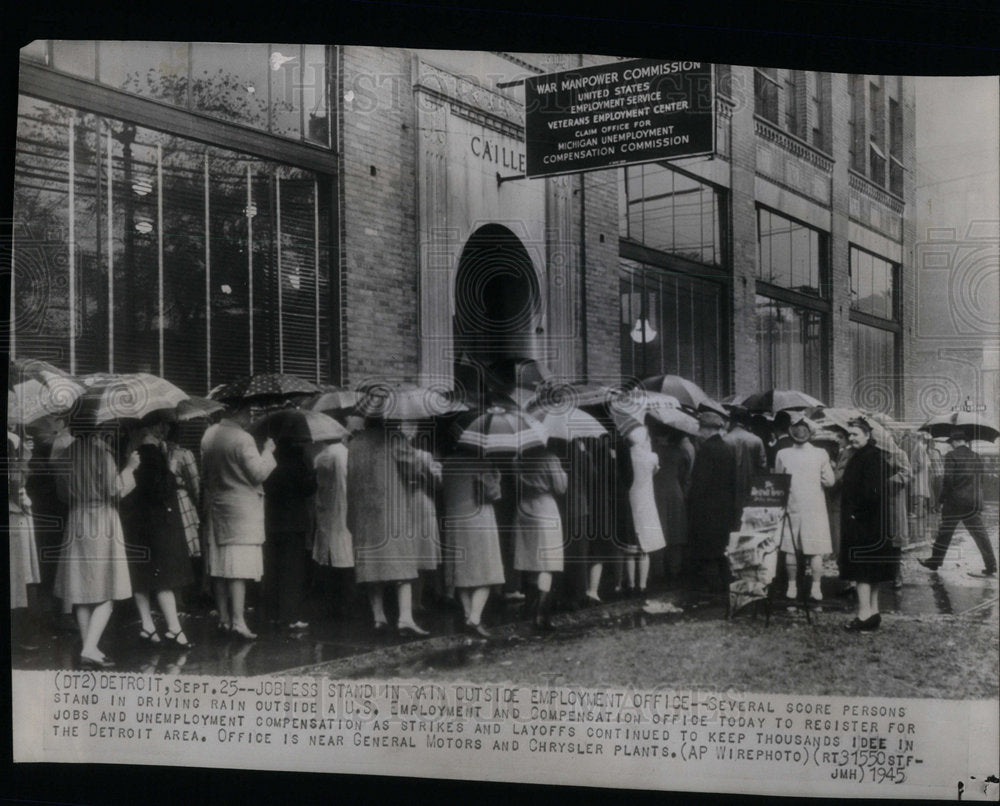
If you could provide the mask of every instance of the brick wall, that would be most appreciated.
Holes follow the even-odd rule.
[[[353,100],[343,100],[341,134],[342,286],[343,333],[342,350],[345,383],[351,384],[371,375],[384,375],[394,379],[416,379],[419,364],[417,278],[416,188],[413,99],[410,75],[410,54],[403,49],[347,47],[343,48],[341,98],[353,92]]]

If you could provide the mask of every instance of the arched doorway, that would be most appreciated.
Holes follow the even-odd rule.
[[[454,331],[456,381],[470,392],[481,392],[485,370],[492,370],[494,378],[512,386],[516,379],[511,373],[521,359],[537,359],[536,331],[540,314],[540,297],[538,280],[530,257],[522,242],[511,230],[499,224],[488,224],[479,228],[471,235],[462,252],[456,276]]]

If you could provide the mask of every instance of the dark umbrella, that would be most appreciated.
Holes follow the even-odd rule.
[[[751,394],[739,403],[750,412],[761,413],[776,413],[783,410],[802,410],[825,405],[817,399],[803,392],[792,390],[772,389]]]
[[[264,401],[270,399],[286,399],[297,396],[317,393],[321,390],[317,385],[296,375],[276,373],[257,373],[213,389],[209,394],[209,398],[226,402],[235,401]]]
[[[935,416],[929,419],[919,430],[928,432],[934,437],[948,437],[954,429],[963,431],[969,441],[978,440],[991,442],[1000,437],[1000,430],[993,426],[984,422],[982,417],[975,412],[961,410],[954,412]]]

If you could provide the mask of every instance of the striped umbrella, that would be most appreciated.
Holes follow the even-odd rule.
[[[572,408],[568,410],[551,410],[535,405],[528,405],[527,413],[535,417],[540,425],[544,428],[550,439],[560,439],[566,441],[583,438],[607,436],[608,432],[597,419],[578,408]]]
[[[486,411],[474,416],[463,423],[457,423],[457,445],[473,449],[486,456],[518,454],[531,449],[545,447],[549,437],[543,426],[532,416],[522,411],[492,405]]]

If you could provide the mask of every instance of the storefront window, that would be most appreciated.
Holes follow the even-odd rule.
[[[660,374],[677,374],[696,382],[711,395],[722,396],[724,387],[723,370],[726,360],[726,337],[724,333],[722,285],[630,261],[623,261],[620,285],[622,376],[644,378]]]
[[[251,371],[286,371],[322,380],[327,376],[330,356],[329,287],[329,178],[314,173],[34,99],[22,98],[19,113],[15,192],[14,329],[18,352],[52,360],[72,372],[147,371],[161,374],[192,393],[204,393],[212,386]]]
[[[756,299],[759,381],[761,389],[779,388],[800,390],[819,398],[823,396],[822,374],[824,365],[823,346],[823,315],[819,312],[758,295]]]
[[[620,173],[620,235],[654,249],[683,257],[696,262],[719,266],[723,265],[721,196],[713,187],[672,169],[656,164],[646,164],[625,168]]]

